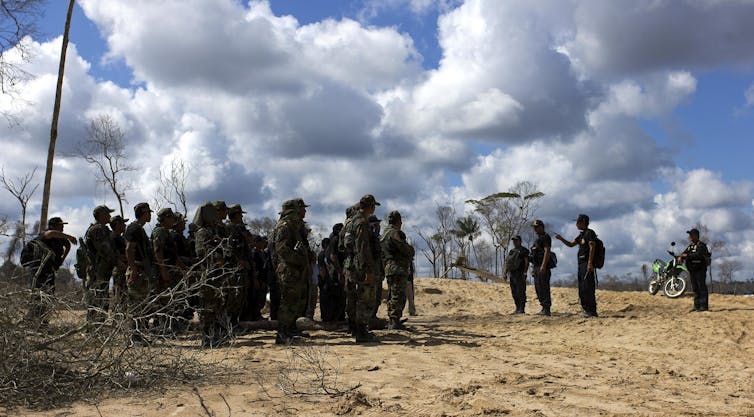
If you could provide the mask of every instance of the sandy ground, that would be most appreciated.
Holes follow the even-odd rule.
[[[303,346],[288,348],[274,345],[274,332],[262,331],[240,337],[234,346],[207,352],[213,359],[226,358],[225,364],[238,372],[229,383],[171,388],[163,392],[104,399],[97,405],[78,403],[63,409],[25,415],[64,416],[215,416],[316,415],[503,416],[690,415],[754,416],[754,298],[711,295],[711,313],[687,313],[692,304],[691,298],[672,300],[643,293],[598,292],[600,319],[582,319],[576,289],[553,289],[553,317],[545,318],[531,314],[539,310],[533,287],[528,288],[529,303],[527,316],[509,315],[514,308],[507,285],[420,278],[417,282],[417,303],[420,316],[409,319],[413,332],[377,331],[383,342],[368,346],[355,345],[345,333],[312,332],[313,338]],[[294,391],[316,391],[321,387],[307,370],[323,363],[325,384],[339,396],[283,394],[279,383],[295,379]]]

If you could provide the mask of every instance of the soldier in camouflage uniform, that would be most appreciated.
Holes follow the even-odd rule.
[[[126,284],[126,270],[127,266],[126,251],[126,242],[123,236],[126,229],[126,225],[129,219],[124,219],[121,215],[117,215],[111,218],[110,225],[112,232],[113,244],[117,259],[115,268],[113,270],[113,292],[110,305],[111,311],[118,312],[122,312],[121,307],[125,304]]]
[[[290,344],[296,336],[308,336],[296,329],[296,319],[303,316],[306,312],[310,278],[307,274],[310,250],[305,235],[305,225],[303,220],[305,216],[307,206],[302,199],[285,200],[282,207],[281,216],[276,226],[274,234],[276,269],[281,298],[278,314],[278,332],[276,338],[276,344]]]
[[[198,272],[204,282],[201,289],[201,302],[200,319],[202,324],[203,334],[202,347],[212,348],[226,344],[231,336],[230,330],[227,325],[227,314],[225,310],[224,278],[225,274],[223,270],[225,262],[222,245],[222,234],[225,226],[220,223],[217,210],[212,203],[206,203],[198,209],[193,222],[199,227],[196,233],[196,252],[201,265]]]
[[[380,242],[381,228],[381,220],[375,215],[371,215],[368,220],[369,221],[378,255],[380,272],[377,277],[377,281],[375,285],[375,302],[372,314],[372,319],[376,319],[379,308],[382,301],[383,285],[385,278],[385,272],[382,260],[382,250]]]
[[[170,231],[170,235],[175,245],[180,273],[179,282],[178,284],[179,288],[187,288],[191,281],[188,275],[189,270],[196,261],[193,251],[188,240],[184,234],[186,227],[186,219],[182,213],[174,213],[176,218],[175,224]],[[179,318],[176,331],[181,332],[188,326],[188,322],[192,320],[195,309],[199,307],[199,297],[189,296],[187,299],[183,299],[179,302],[177,316]]]
[[[154,253],[151,246],[151,242],[146,233],[143,226],[150,221],[152,211],[147,203],[140,203],[134,206],[135,220],[127,228],[124,234],[126,242],[126,255],[128,267],[126,271],[126,277],[128,300],[128,309],[133,321],[133,333],[131,338],[133,342],[141,344],[148,344],[145,335],[151,310],[148,301],[150,293],[156,289],[156,283],[154,275]]]
[[[355,309],[357,296],[355,283],[347,279],[346,265],[353,250],[352,241],[349,248],[346,245],[346,234],[354,217],[359,212],[359,205],[357,204],[347,208],[345,212],[346,216],[343,227],[340,230],[338,236],[338,250],[343,256],[343,261],[341,265],[341,270],[343,274],[345,283],[345,312],[347,317],[349,332],[354,335],[356,319],[356,311]]]
[[[350,254],[346,261],[345,269],[347,278],[351,285],[355,287],[354,325],[353,334],[357,343],[374,342],[378,341],[375,335],[369,331],[369,321],[374,307],[377,278],[381,269],[379,254],[373,234],[367,219],[374,213],[378,203],[372,195],[366,195],[360,199],[359,204],[360,208],[346,228],[344,243]]]
[[[251,234],[246,227],[243,220],[243,214],[246,213],[239,204],[233,204],[228,210],[230,223],[227,226],[231,256],[232,267],[235,269],[229,277],[229,283],[227,299],[227,310],[233,324],[237,324],[247,304],[249,290],[253,273],[250,244],[251,242]]]
[[[176,333],[178,329],[178,324],[175,319],[177,312],[175,306],[168,306],[172,301],[172,297],[167,293],[181,281],[182,273],[178,265],[178,255],[172,230],[176,222],[176,217],[171,208],[163,208],[157,212],[158,223],[152,232],[151,238],[159,279],[159,284],[156,292],[165,294],[160,300],[162,315],[155,320],[155,324],[161,332],[167,335]]]
[[[111,219],[110,213],[115,211],[101,204],[93,209],[94,223],[90,225],[85,234],[85,240],[89,255],[89,262],[86,299],[87,303],[87,323],[103,323],[107,316],[109,301],[108,293],[110,277],[117,261],[111,231],[108,226]]]
[[[406,240],[406,236],[402,229],[402,221],[400,211],[391,211],[388,216],[388,225],[382,235],[381,242],[384,268],[389,287],[389,294],[388,309],[389,323],[388,328],[392,330],[404,330],[407,328],[400,322],[406,302],[406,288],[414,255],[414,249]]]

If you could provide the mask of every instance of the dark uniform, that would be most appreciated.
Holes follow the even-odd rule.
[[[551,247],[551,238],[547,233],[543,233],[537,236],[535,243],[531,249],[531,262],[533,269],[534,280],[536,293],[543,311],[549,315],[551,307],[551,296],[550,285],[551,271],[546,260],[544,259],[545,249]],[[544,274],[541,271],[541,267],[544,261],[545,268]]]
[[[376,259],[378,259],[379,269],[379,273],[376,280],[375,287],[375,303],[373,308],[372,317],[376,318],[379,307],[382,302],[383,294],[383,283],[385,280],[385,272],[382,260],[382,249],[380,241],[381,237],[380,227],[381,229],[381,220],[374,215],[369,217],[370,228],[372,231],[372,235],[374,240],[375,254]]]
[[[343,227],[343,223],[338,223],[333,227],[333,231],[330,235],[330,244],[327,251],[328,263],[331,284],[326,291],[333,300],[333,316],[335,321],[341,321],[345,319],[346,299],[345,282],[345,278],[342,267],[345,260],[345,252],[339,247],[339,235]]]
[[[590,228],[581,231],[576,240],[579,246],[578,255],[578,287],[581,306],[586,315],[597,316],[596,289],[596,278],[595,269],[588,273],[588,266],[590,247],[590,242],[595,242],[597,237],[596,233]]]
[[[117,259],[116,265],[112,272],[113,282],[113,293],[110,307],[112,311],[122,311],[121,308],[124,305],[126,296],[126,270],[127,266],[126,251],[126,242],[123,233],[128,220],[119,215],[112,217],[110,225],[112,232],[113,246]],[[116,231],[119,227],[121,231]]]
[[[709,307],[708,301],[709,293],[706,281],[706,276],[708,261],[711,256],[707,246],[704,242],[699,241],[692,243],[682,252],[686,255],[685,262],[689,271],[692,288],[694,292],[694,310],[699,311],[708,311]]]
[[[27,247],[22,251],[21,262],[26,272],[31,278],[31,286],[35,293],[29,311],[29,317],[34,320],[41,319],[43,323],[47,323],[48,304],[44,299],[42,292],[51,295],[55,293],[55,274],[62,264],[71,247],[70,241],[59,237],[46,237],[44,232],[28,243],[32,253],[27,253]],[[48,222],[48,231],[60,225],[68,224],[58,217],[53,217]]]
[[[134,247],[134,265],[129,265],[126,271],[127,299],[128,309],[133,321],[133,341],[143,342],[144,333],[147,329],[149,318],[152,312],[152,306],[147,302],[151,292],[157,290],[154,274],[154,254],[150,240],[141,224],[136,220],[129,224],[124,234],[125,241]]]
[[[526,272],[530,256],[529,250],[522,246],[511,248],[506,258],[506,268],[512,296],[516,307],[516,313],[521,314],[525,313],[526,297]],[[518,236],[516,238],[521,239]]]

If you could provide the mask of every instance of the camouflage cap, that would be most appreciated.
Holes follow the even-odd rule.
[[[111,226],[116,224],[121,223],[126,224],[129,220],[130,219],[125,219],[120,215],[116,215],[111,218],[110,224]]]
[[[93,215],[96,219],[99,215],[104,214],[108,214],[114,212],[114,210],[109,208],[105,205],[98,205],[100,206],[96,206],[93,210]]]
[[[232,216],[238,213],[247,213],[241,208],[243,207],[239,204],[234,204],[228,207],[228,212],[230,216]]]
[[[516,235],[511,238],[512,242],[514,240],[520,241],[522,240],[520,235]]]
[[[283,211],[290,210],[298,208],[302,208],[309,207],[309,206],[305,204],[304,200],[300,198],[295,198],[297,199],[293,199],[287,200],[283,203],[282,208]]]
[[[175,214],[171,208],[167,207],[167,208],[160,209],[157,213],[158,221],[167,217],[171,217],[176,218]]]
[[[212,205],[214,205],[217,210],[228,209],[228,206],[227,206],[225,201],[223,200],[215,200],[217,201],[212,201]]]
[[[362,197],[359,202],[359,206],[362,208],[374,206],[379,206],[380,204],[381,203],[377,202],[374,196],[370,194],[367,194]]]
[[[68,223],[63,221],[62,218],[58,217],[53,217],[48,220],[48,227],[52,227],[52,226],[68,224]]]
[[[136,204],[134,207],[134,211],[135,215],[138,219],[143,213],[149,212],[153,212],[152,211],[148,203],[144,202],[143,202]]]
[[[531,226],[534,227],[544,226],[544,223],[540,220],[537,219],[532,222]]]
[[[392,210],[388,215],[388,220],[390,223],[394,223],[398,222],[402,220],[401,213],[396,210]]]
[[[174,212],[174,215],[176,219],[176,223],[185,223],[186,221],[186,220],[185,216],[181,213]]]

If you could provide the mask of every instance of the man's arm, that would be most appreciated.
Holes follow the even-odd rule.
[[[77,241],[76,237],[64,233],[60,231],[54,230],[48,230],[43,233],[43,238],[48,239],[56,238],[60,239],[64,239],[70,242],[75,245]]]
[[[577,245],[578,243],[578,239],[574,239],[573,241],[568,241],[564,239],[561,235],[556,233],[554,236],[568,247],[573,247]]]
[[[544,274],[546,271],[546,267],[549,261],[551,247],[547,246],[544,249],[544,253],[542,263],[542,265],[540,265],[540,273]]]
[[[594,240],[589,241],[589,250],[588,259],[587,272],[593,272],[594,268],[594,263],[593,263],[595,251],[596,251],[596,244]]]

